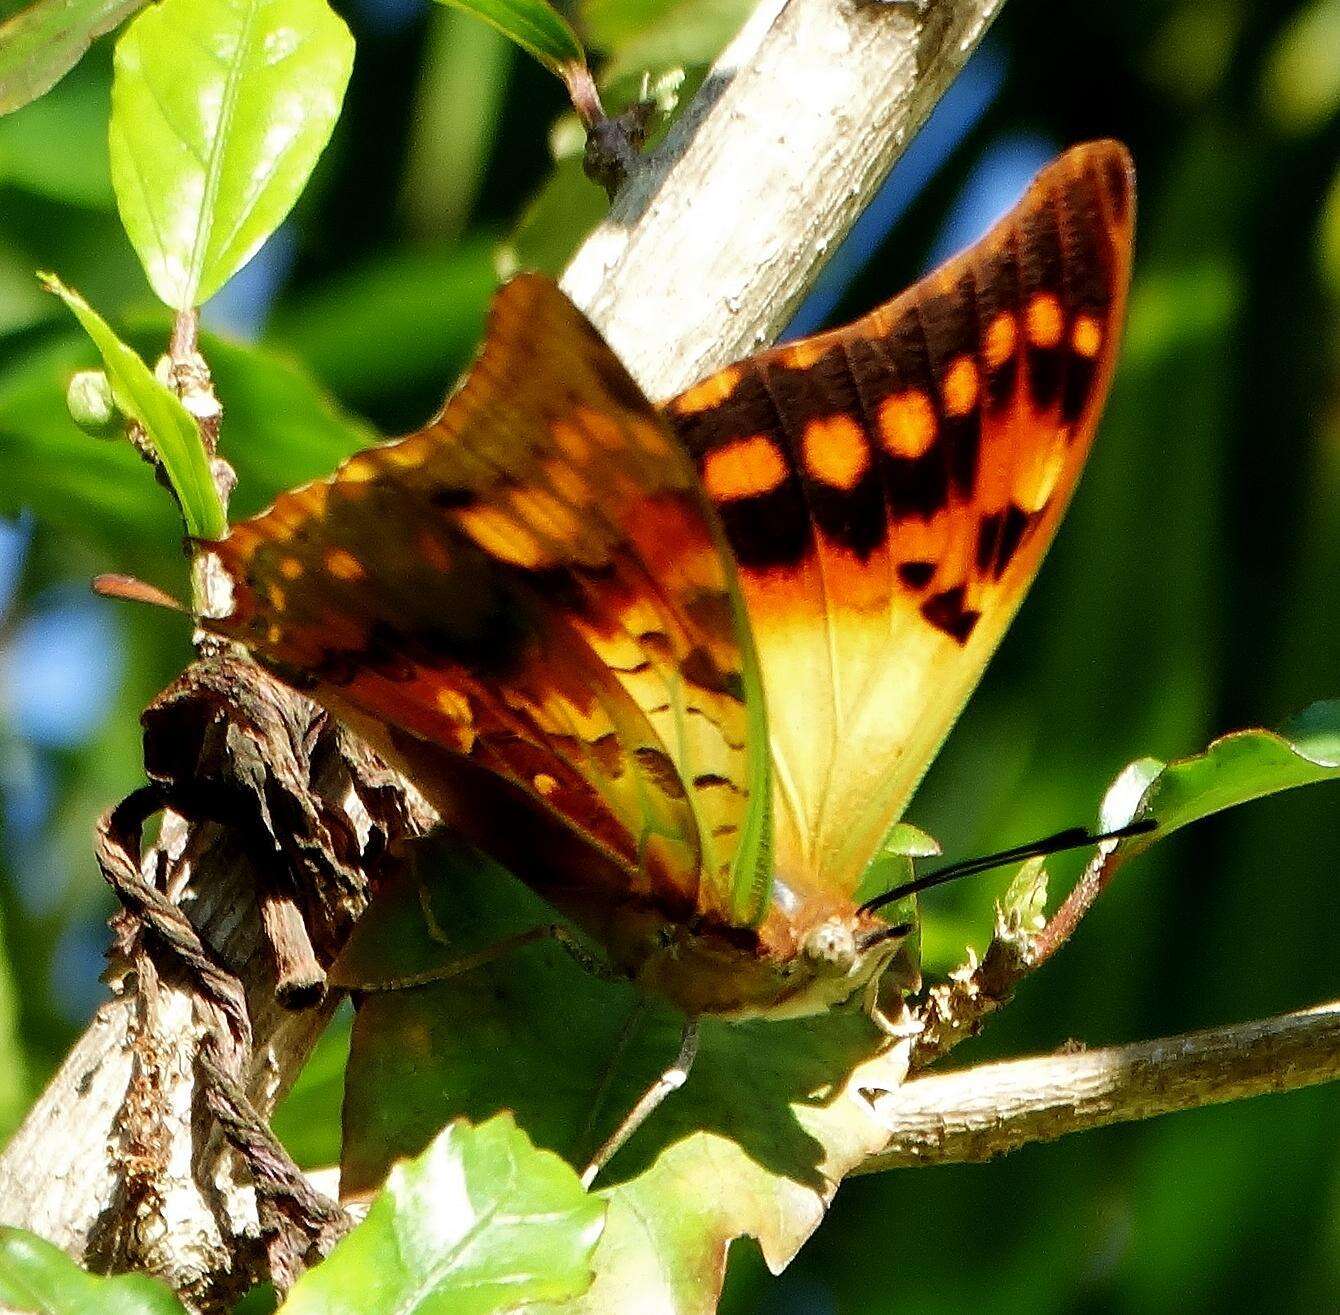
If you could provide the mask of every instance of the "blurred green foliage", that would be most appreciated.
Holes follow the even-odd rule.
[[[1011,0],[966,78],[991,84],[985,112],[958,122],[938,115],[925,141],[937,167],[905,179],[898,227],[865,239],[834,320],[865,310],[910,282],[992,167],[1031,150],[1111,134],[1131,144],[1140,176],[1140,230],[1130,328],[1113,400],[1080,494],[1031,598],[909,814],[959,856],[1091,820],[1107,782],[1130,759],[1180,757],[1234,726],[1272,724],[1315,699],[1340,694],[1340,405],[1340,15],[1333,0],[1131,0],[1119,6]],[[168,328],[116,216],[105,145],[112,65],[105,40],[45,97],[0,123],[0,515],[31,509],[0,556],[0,1130],[10,1128],[93,1007],[107,900],[90,853],[92,819],[139,780],[137,713],[189,655],[181,621],[74,599],[93,572],[131,569],[181,590],[176,514],[129,450],[82,435],[64,412],[64,380],[96,356],[31,277],[37,267],[59,270],[152,362]],[[413,0],[337,3],[359,52],[334,140],[288,221],[206,312],[207,350],[227,409],[224,444],[241,477],[235,508],[252,510],[276,489],[320,473],[369,433],[352,414],[389,433],[423,420],[473,351],[499,261],[557,268],[604,206],[570,150],[555,164],[549,129],[566,111],[560,85],[464,14]],[[997,1164],[885,1175],[846,1184],[827,1224],[778,1281],[739,1246],[727,1288],[732,1311],[957,1312],[1324,1310],[1340,1305],[1340,1092],[1323,1088],[1032,1148]],[[1276,798],[1193,828],[1124,870],[1080,934],[962,1059],[1128,1040],[1263,1014],[1335,996],[1340,840],[1332,786]],[[695,0],[583,0],[562,8],[617,81],[612,109],[650,72],[685,63],[687,89],[748,6]],[[933,970],[984,944],[1006,874],[928,897],[922,953]],[[329,1161],[337,1143],[341,1035],[317,1058],[278,1121],[305,1162]],[[33,676],[34,652],[68,685],[64,702]],[[21,561],[11,596],[3,563]]]

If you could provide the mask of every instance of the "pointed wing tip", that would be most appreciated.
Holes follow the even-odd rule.
[[[1048,181],[1066,182],[1081,179],[1098,192],[1113,228],[1125,237],[1133,231],[1136,196],[1136,175],[1133,157],[1125,144],[1117,139],[1105,138],[1079,144],[1070,148],[1042,170],[1034,185],[1045,185]]]

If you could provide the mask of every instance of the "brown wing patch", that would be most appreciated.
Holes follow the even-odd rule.
[[[1072,150],[1042,172],[1018,207],[979,244],[883,308],[844,329],[760,354],[671,401],[666,410],[704,471],[743,436],[783,458],[753,490],[741,482],[717,505],[739,565],[763,671],[775,765],[778,872],[850,890],[917,782],[1011,618],[1056,528],[1087,454],[1115,359],[1130,266],[1132,176],[1124,147],[1104,141]]]
[[[740,620],[731,602],[731,564],[691,461],[599,336],[551,283],[523,276],[498,294],[480,360],[438,416],[420,432],[354,457],[332,479],[285,495],[264,515],[237,526],[215,549],[234,580],[234,610],[209,628],[243,640],[268,664],[407,759],[409,740],[463,755],[514,784],[624,865],[632,888],[661,888],[720,913],[748,788]],[[703,775],[735,782],[740,792],[688,790],[686,784]]]

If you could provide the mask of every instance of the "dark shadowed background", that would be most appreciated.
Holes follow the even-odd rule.
[[[908,815],[962,856],[1092,820],[1104,787],[1129,759],[1192,753],[1224,729],[1276,722],[1340,684],[1340,1],[1280,0],[1008,0],[1004,14],[803,307],[793,333],[853,317],[976,237],[1055,150],[1086,137],[1116,135],[1132,146],[1140,181],[1140,223],[1130,325],[1114,396],[1074,508],[1017,623]],[[111,318],[161,344],[164,322],[114,213],[104,141],[111,62],[106,42],[46,98],[0,124],[0,1134],[11,1129],[96,1004],[109,901],[90,853],[95,815],[140,781],[137,714],[190,656],[182,621],[93,599],[85,583],[98,570],[129,570],[178,587],[184,571],[167,497],[125,454],[73,429],[61,393],[70,364],[92,359],[31,272],[54,268]],[[1340,1093],[1334,1086],[1087,1135],[987,1165],[886,1174],[844,1185],[830,1219],[780,1281],[741,1245],[727,1287],[732,1312],[1299,1310],[1340,1309]],[[560,86],[491,31],[420,0],[344,0],[359,56],[337,135],[295,214],[204,314],[208,328],[301,365],[350,412],[391,433],[424,420],[469,357],[498,274],[520,265],[557,269],[604,207],[601,192],[581,176]],[[1267,801],[1190,829],[1125,871],[1073,943],[957,1061],[1132,1040],[1299,1007],[1340,995],[1340,792],[1325,787]],[[352,431],[316,407],[297,420],[237,348],[208,343],[229,417],[223,439],[243,478],[234,509],[255,510],[278,488],[329,470]],[[689,88],[749,5],[739,0],[584,0],[570,9],[625,91],[641,69],[686,68]],[[326,1164],[336,1156],[342,1031],[336,1028],[279,1120],[300,1159]],[[945,970],[989,935],[991,902],[1009,878],[1001,873],[927,898],[927,965]],[[247,385],[229,394],[228,360]]]

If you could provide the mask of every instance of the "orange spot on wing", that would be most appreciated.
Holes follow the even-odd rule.
[[[629,437],[616,419],[590,406],[583,406],[576,409],[574,417],[578,425],[599,445],[611,451],[622,451],[629,446]]]
[[[891,455],[902,458],[916,458],[922,456],[934,442],[937,429],[936,413],[928,396],[919,390],[910,390],[889,396],[879,407],[878,417],[881,436],[885,447]]]
[[[428,565],[440,572],[447,572],[452,564],[451,557],[443,543],[435,536],[426,531],[420,531],[416,538],[416,545],[421,556]]]
[[[739,382],[742,372],[738,367],[732,366],[717,373],[688,389],[672,402],[672,409],[679,414],[691,414],[710,409],[719,405],[728,399]]]
[[[851,490],[867,472],[870,458],[863,432],[853,419],[843,414],[812,420],[805,428],[803,436],[803,455],[806,471],[814,480],[842,490]]]
[[[789,345],[779,350],[777,359],[781,365],[793,369],[805,369],[817,362],[827,349],[819,339],[812,338]]]
[[[462,509],[457,513],[459,521],[478,545],[501,561],[528,569],[537,569],[551,563],[537,536],[511,518],[488,506]]]
[[[1033,470],[1017,478],[1014,493],[1015,500],[1026,512],[1035,513],[1041,511],[1048,503],[1056,489],[1065,466],[1067,456],[1064,432],[1058,434],[1055,444],[1050,450],[1039,455]]]
[[[341,484],[366,483],[375,479],[379,473],[379,464],[368,455],[351,459],[339,472],[337,478]],[[384,451],[385,447],[373,450],[377,452]]]
[[[1055,348],[1062,339],[1064,327],[1063,313],[1057,297],[1050,293],[1037,293],[1030,302],[1026,314],[1026,328],[1029,341],[1036,347],[1044,349]]]
[[[570,459],[575,462],[582,462],[589,459],[591,452],[591,445],[585,434],[573,424],[563,420],[557,420],[551,424],[551,433],[556,446]]]
[[[765,435],[760,434],[731,442],[708,453],[703,465],[703,483],[710,497],[717,501],[731,501],[766,494],[776,489],[787,476],[787,465],[775,443]]]
[[[1013,315],[1003,312],[995,317],[988,327],[984,344],[984,355],[987,365],[993,369],[1000,368],[1014,353],[1016,348],[1017,328]]]
[[[439,710],[451,720],[468,723],[473,720],[469,702],[464,694],[454,688],[442,688],[437,691],[434,700]]]
[[[298,579],[303,573],[303,564],[297,557],[284,557],[279,561],[278,568],[284,578],[291,581]]]
[[[943,399],[946,412],[952,416],[964,416],[972,411],[977,402],[979,383],[977,366],[971,357],[965,355],[957,358],[946,373],[943,385]]]
[[[327,550],[324,556],[324,565],[329,573],[339,579],[352,582],[360,581],[366,577],[366,570],[353,554],[343,548],[332,548]]]
[[[1094,358],[1098,353],[1102,344],[1102,329],[1097,320],[1091,316],[1083,315],[1076,319],[1072,333],[1072,345],[1076,353],[1087,358]]]
[[[555,777],[546,773],[538,773],[533,778],[533,784],[535,791],[543,797],[550,797],[557,791],[559,784]]]

